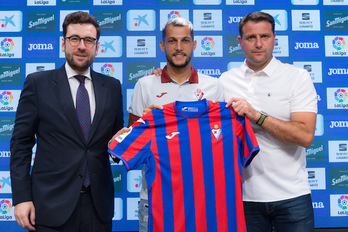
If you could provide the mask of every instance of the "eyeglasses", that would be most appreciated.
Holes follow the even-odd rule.
[[[72,36],[68,37],[63,37],[68,40],[72,46],[77,46],[79,45],[81,40],[83,40],[86,47],[91,48],[94,46],[97,40],[97,39],[90,37],[80,38],[82,37],[76,36]]]

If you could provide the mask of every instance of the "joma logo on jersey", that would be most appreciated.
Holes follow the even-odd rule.
[[[310,42],[296,42],[296,44],[294,48],[297,50],[300,49],[319,49],[319,44],[315,42],[314,43]]]
[[[30,51],[35,50],[52,50],[54,49],[53,44],[50,43],[46,44],[42,43],[44,44],[29,44],[28,50]]]
[[[328,76],[329,74],[329,76],[334,75],[347,75],[348,73],[348,68],[329,68]]]
[[[172,132],[171,134],[166,136],[167,139],[171,139],[175,136],[181,133],[179,132]]]

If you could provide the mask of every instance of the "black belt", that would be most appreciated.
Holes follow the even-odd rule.
[[[91,193],[90,192],[90,186],[87,187],[83,186],[82,187],[80,193],[81,194]]]

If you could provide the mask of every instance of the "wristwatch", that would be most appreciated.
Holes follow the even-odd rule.
[[[261,112],[260,111],[261,115],[257,122],[255,123],[260,126],[261,126],[268,115],[268,114],[262,111]]]

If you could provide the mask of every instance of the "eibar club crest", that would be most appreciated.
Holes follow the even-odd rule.
[[[217,141],[219,139],[221,132],[221,130],[217,124],[215,124],[213,130],[212,128],[212,132],[214,136],[216,139]]]
[[[200,88],[196,89],[196,91],[194,93],[197,99],[200,100],[203,98],[204,94]]]

